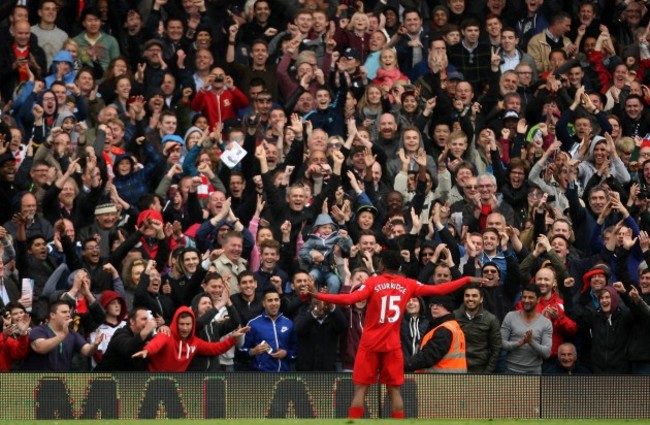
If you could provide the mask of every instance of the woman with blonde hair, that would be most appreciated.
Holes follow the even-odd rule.
[[[391,48],[386,48],[381,51],[379,60],[380,66],[377,72],[377,76],[371,81],[375,84],[379,85],[385,90],[390,90],[396,82],[401,81],[409,82],[409,78],[399,70],[397,56],[396,52]]]

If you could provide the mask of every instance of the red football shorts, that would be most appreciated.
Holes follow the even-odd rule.
[[[404,367],[403,354],[401,349],[394,350],[389,352],[375,352],[367,351],[363,348],[359,348],[356,355],[352,378],[354,383],[360,385],[371,385],[377,383],[377,378],[379,375],[379,383],[391,386],[401,386],[404,382]]]

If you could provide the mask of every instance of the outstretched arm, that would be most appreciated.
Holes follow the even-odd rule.
[[[438,285],[419,285],[416,291],[415,295],[427,297],[428,296],[440,296],[452,293],[457,290],[470,283],[474,282],[478,283],[482,282],[482,278],[468,277],[464,277],[459,279],[449,282]]]

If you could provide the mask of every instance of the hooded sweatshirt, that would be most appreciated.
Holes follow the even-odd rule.
[[[67,62],[70,66],[69,71],[65,74],[64,74],[62,79],[66,84],[73,84],[75,79],[76,74],[74,66],[74,60],[70,52],[66,50],[61,50],[57,52],[52,61],[52,64],[50,68],[50,73],[45,79],[46,88],[49,89],[54,82],[57,81],[57,64],[60,62]]]
[[[175,311],[171,326],[171,336],[158,333],[144,348],[148,353],[149,362],[148,367],[148,371],[175,372],[184,372],[196,354],[212,356],[217,356],[225,352],[236,344],[236,339],[231,337],[219,342],[206,342],[195,336],[195,331],[196,321],[194,313],[190,307],[184,306]],[[184,313],[188,313],[192,318],[193,322],[190,336],[186,339],[181,338],[178,331],[178,322],[179,316]]]

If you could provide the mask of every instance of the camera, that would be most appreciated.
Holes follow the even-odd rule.
[[[222,75],[217,75],[215,78],[215,82],[224,82],[224,76]]]

